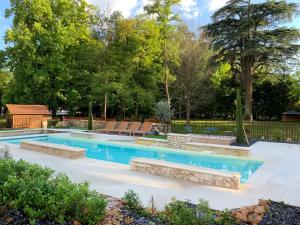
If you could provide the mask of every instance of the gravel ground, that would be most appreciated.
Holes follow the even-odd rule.
[[[0,212],[0,225],[26,225],[30,224],[29,220],[25,217],[24,213],[20,211],[6,211],[4,212]],[[37,220],[36,225],[59,225],[59,223],[57,223],[49,221],[38,221]],[[65,222],[64,225],[73,225],[73,223],[67,222]]]
[[[261,225],[300,225],[300,207],[298,207],[287,205],[283,203],[280,203],[271,201],[268,212],[265,214],[260,224]]]

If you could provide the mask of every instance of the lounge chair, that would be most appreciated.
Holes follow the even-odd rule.
[[[118,127],[118,128],[107,131],[109,133],[116,133],[120,134],[121,133],[125,130],[127,130],[129,123],[130,122],[125,121],[121,121]]]
[[[142,126],[141,130],[139,130],[135,132],[134,131],[134,135],[141,135],[143,136],[149,134],[151,131],[153,123],[151,122],[144,122]]]
[[[132,122],[132,123],[129,128],[129,129],[121,131],[120,134],[124,134],[133,135],[140,127],[141,123],[139,122]]]
[[[107,133],[107,131],[112,130],[114,127],[116,122],[114,121],[110,121],[106,122],[106,126],[104,129],[96,130],[100,133]]]

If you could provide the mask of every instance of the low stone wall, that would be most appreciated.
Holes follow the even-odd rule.
[[[75,119],[73,120],[69,119],[67,120],[61,121],[55,126],[58,127],[74,127],[85,128],[85,130],[88,126],[88,120],[79,120]],[[101,129],[105,128],[106,123],[107,122],[103,121],[94,120],[93,123],[93,128],[96,129]]]
[[[249,153],[250,151],[248,147],[230,146],[222,145],[210,144],[196,143],[190,142],[192,143],[186,143],[183,147],[183,149],[190,151],[201,152],[209,152],[215,154],[221,154],[237,156],[249,156]]]
[[[70,134],[72,137],[83,138],[93,139],[95,136],[95,134],[94,133],[82,132],[71,132],[71,134]]]
[[[146,138],[140,137],[136,139],[136,144],[144,145],[146,146],[163,147],[169,147],[169,142],[166,140],[156,139],[150,138]]]
[[[201,135],[197,136],[192,136],[194,137],[190,140],[193,142],[202,143],[212,144],[225,145],[230,145],[236,143],[237,140],[236,137],[230,136],[204,136]]]
[[[138,144],[148,146],[158,147],[173,148],[181,150],[184,150],[198,152],[209,152],[215,154],[222,154],[236,156],[249,156],[250,150],[248,147],[231,146],[227,145],[211,144],[204,143],[192,142],[194,136],[179,134],[169,134],[167,140],[156,139],[150,138],[144,138],[140,137],[136,139],[136,144]]]
[[[47,133],[47,131],[42,129],[36,129],[32,130],[15,130],[1,131],[0,133],[0,137],[8,137],[13,136],[28,135],[43,134]]]
[[[43,153],[47,154],[61,157],[65,158],[74,159],[85,158],[86,149],[85,151],[85,149],[68,146],[56,144],[45,143],[34,141],[22,141],[20,145],[21,148],[27,150]]]
[[[239,189],[240,181],[240,174],[220,171],[192,166],[179,164],[157,160],[141,158],[138,158],[131,160],[130,165],[131,165],[131,169],[136,171],[162,176],[173,178],[182,179],[182,180],[196,182],[201,184],[213,186],[222,187],[233,189]]]

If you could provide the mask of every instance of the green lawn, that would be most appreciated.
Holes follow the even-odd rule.
[[[167,136],[163,135],[147,135],[143,137],[148,138],[162,139],[165,140],[167,139]]]
[[[270,121],[254,121],[253,123],[245,122],[245,128],[249,138],[260,140],[276,141],[280,141],[285,142],[289,139],[296,143],[300,143],[300,122],[292,122]],[[186,122],[182,120],[176,120],[172,122],[172,132],[177,133],[192,133],[196,134],[219,135],[235,135],[235,121],[226,121],[222,120],[218,121],[208,120],[197,120],[191,121],[190,128],[185,126]]]

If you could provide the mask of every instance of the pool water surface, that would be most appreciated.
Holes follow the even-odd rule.
[[[146,158],[169,161],[170,162],[178,163],[202,167],[231,172],[237,172],[241,174],[241,183],[245,183],[250,176],[263,164],[263,162],[244,158],[215,155],[183,152],[153,147],[147,147],[117,143],[95,141],[86,139],[57,136],[50,136],[8,139],[2,141],[13,144],[18,144],[25,140],[31,140],[44,142],[48,143],[59,144],[86,149],[86,157],[95,159],[124,164],[129,164],[131,159],[138,158]]]

